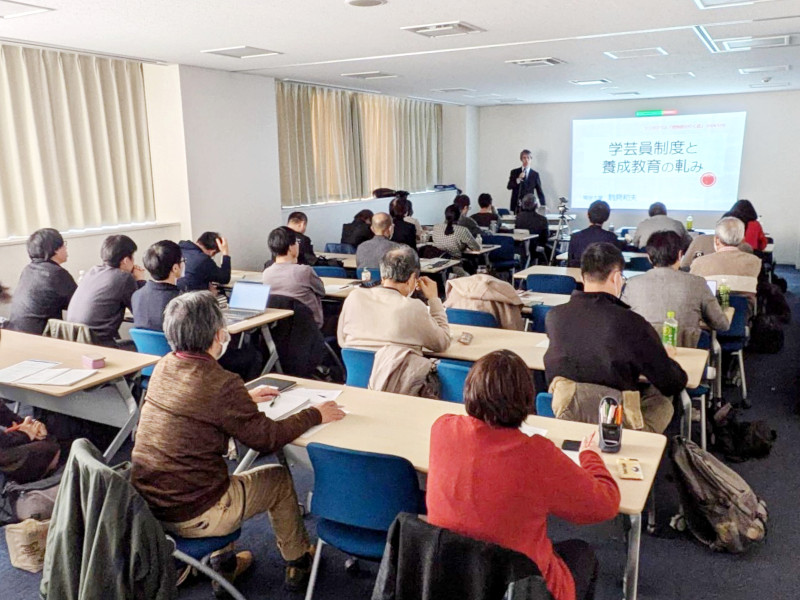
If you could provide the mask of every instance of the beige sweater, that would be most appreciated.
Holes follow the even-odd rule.
[[[450,344],[449,329],[445,312],[441,302],[438,298],[429,301],[429,308],[419,300],[407,297],[395,290],[381,287],[373,288],[357,288],[351,292],[343,305],[338,324],[338,342],[341,347],[351,347],[376,350],[390,344],[408,347],[420,355],[423,347],[435,351],[444,351]]]

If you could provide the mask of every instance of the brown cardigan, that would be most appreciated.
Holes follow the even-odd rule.
[[[183,354],[169,353],[158,363],[150,380],[132,455],[132,482],[147,501],[156,518],[169,522],[183,522],[199,516],[215,504],[229,487],[228,466],[223,458],[229,437],[234,437],[250,448],[265,453],[272,453],[322,421],[319,411],[312,408],[276,422],[259,412],[240,377],[225,370],[208,354]]]

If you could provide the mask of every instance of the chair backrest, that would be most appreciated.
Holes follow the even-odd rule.
[[[499,326],[497,320],[492,314],[481,311],[467,309],[451,308],[447,308],[446,311],[448,322],[452,324],[470,325],[474,326],[489,327],[497,328]]]
[[[629,262],[627,266],[627,270],[638,271],[642,271],[642,272],[651,270],[653,266],[648,257],[632,257]]]
[[[356,248],[350,244],[336,243],[326,243],[325,248],[325,253],[346,254],[356,254]]]
[[[527,276],[526,283],[526,289],[529,291],[545,293],[570,294],[576,289],[577,283],[573,277],[566,275],[544,274],[533,274]]]
[[[312,442],[307,448],[314,471],[314,489],[312,503],[312,513],[321,518],[347,525],[386,532],[399,512],[419,512],[422,507],[422,498],[415,469],[409,461],[397,456],[344,449]]]
[[[555,417],[552,407],[552,402],[553,396],[551,393],[541,392],[536,395],[536,414],[545,417]]]
[[[381,279],[380,272],[380,268],[366,268],[367,271],[371,274],[371,281],[380,281]],[[356,271],[356,275],[358,279],[361,279],[362,273],[366,269],[359,266]]]
[[[342,359],[345,365],[346,373],[346,385],[363,388],[367,389],[374,361],[375,352],[373,351],[351,348],[342,348]]]
[[[482,235],[484,245],[500,245],[501,247],[490,252],[488,257],[490,261],[494,262],[514,260],[515,254],[515,246],[513,238],[509,236],[489,235]]]
[[[445,359],[439,361],[437,370],[440,383],[440,398],[446,401],[459,403],[463,403],[463,390],[465,381],[468,373],[473,363]]]
[[[163,332],[150,330],[139,328],[131,328],[129,332],[138,352],[141,353],[163,356],[172,351]],[[141,372],[143,376],[149,377],[154,370],[154,366],[144,367]]]
[[[316,274],[321,277],[326,277],[347,278],[347,271],[343,267],[333,266],[314,266],[313,269]]]
[[[96,344],[96,339],[89,326],[81,323],[70,322],[57,319],[49,319],[42,335],[46,337],[88,344]]]
[[[746,296],[735,294],[730,294],[730,304],[735,310],[731,325],[727,331],[720,333],[718,337],[727,339],[734,338],[744,338],[746,335],[746,326],[749,307],[748,300]]]
[[[545,305],[534,305],[532,308],[531,320],[532,324],[532,331],[539,333],[546,333],[545,325],[546,315],[553,307]]]
[[[317,367],[322,361],[325,351],[325,340],[309,307],[296,298],[271,293],[268,302],[268,307],[292,310],[294,314],[290,317],[275,322],[272,327],[271,334],[277,350],[281,368],[283,373],[289,375],[308,378],[313,376]]]

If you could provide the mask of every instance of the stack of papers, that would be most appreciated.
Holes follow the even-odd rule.
[[[98,370],[87,369],[53,368],[61,363],[48,361],[27,360],[0,370],[0,383],[11,383],[29,385],[52,385],[67,386],[78,382],[96,373]]]
[[[341,390],[294,388],[281,393],[273,402],[263,402],[258,405],[260,411],[273,420],[283,419],[306,408],[335,399],[341,394]],[[300,437],[309,437],[328,425],[324,424],[313,427],[306,432]],[[349,411],[343,409],[346,414]]]

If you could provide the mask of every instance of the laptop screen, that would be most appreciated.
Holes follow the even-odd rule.
[[[707,280],[707,284],[712,293],[712,295],[716,296],[718,282],[715,280]]]
[[[239,309],[259,311],[264,311],[267,307],[268,297],[269,299],[270,286],[255,282],[236,281],[234,284],[229,303],[229,307],[233,309]]]

